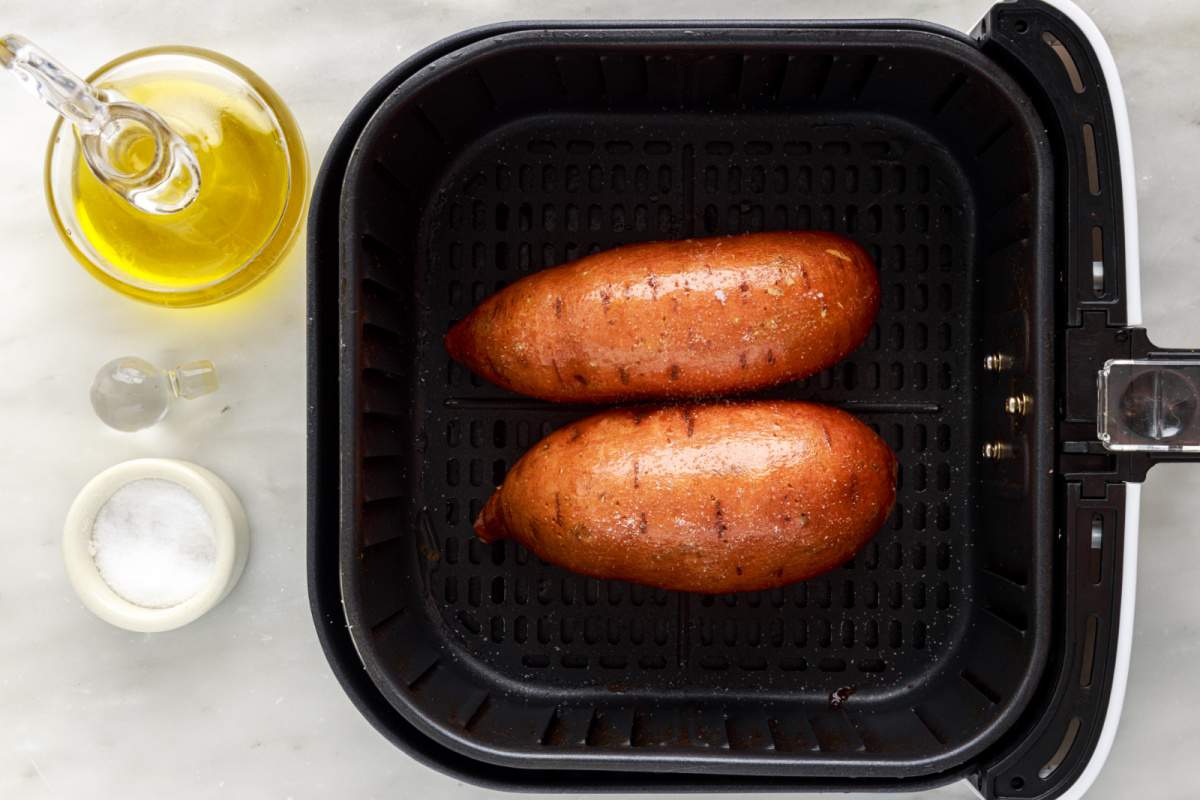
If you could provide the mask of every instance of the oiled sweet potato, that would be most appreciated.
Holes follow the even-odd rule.
[[[811,375],[843,358],[865,339],[878,312],[880,295],[877,272],[863,248],[839,235],[818,232],[779,232],[625,246],[530,275],[485,300],[446,335],[445,346],[452,357],[495,384],[526,395],[561,402],[594,402],[638,399],[712,396],[763,388]]]
[[[544,560],[592,576],[627,580],[669,589],[714,593],[771,588],[816,575],[847,561],[886,520],[895,498],[895,457],[873,430],[846,412],[815,404],[779,400],[737,403],[613,409],[560,428],[532,447],[512,468],[475,523],[476,534],[485,541],[509,538],[520,542]]]

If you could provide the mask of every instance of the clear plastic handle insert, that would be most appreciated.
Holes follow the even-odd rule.
[[[1200,452],[1200,359],[1182,360],[1144,360],[1109,360],[1098,373],[1097,433],[1101,442],[1112,451]]]

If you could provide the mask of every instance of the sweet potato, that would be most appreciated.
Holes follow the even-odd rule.
[[[888,447],[869,427],[847,413],[821,405],[781,400],[738,403],[613,409],[570,424],[550,434],[515,463],[474,524],[481,540],[514,539],[547,561],[587,575],[626,580],[667,589],[719,593],[770,588],[811,577],[849,560],[886,520],[894,501],[896,460]]]
[[[843,358],[866,338],[878,311],[880,294],[876,269],[861,247],[837,234],[781,232],[624,246],[530,275],[485,300],[446,335],[445,346],[452,357],[495,384],[523,394],[558,402],[596,402],[656,398],[701,397],[759,389],[811,375]]]

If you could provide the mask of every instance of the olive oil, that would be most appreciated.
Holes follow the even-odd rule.
[[[251,263],[273,237],[289,198],[291,173],[287,151],[274,115],[260,100],[242,87],[219,76],[186,72],[164,72],[99,83],[109,101],[127,100],[154,109],[192,148],[200,168],[200,190],[195,200],[182,211],[156,215],[136,208],[96,178],[80,154],[74,169],[72,193],[79,230],[88,246],[129,284],[162,291],[201,292],[231,277]],[[155,139],[149,135],[113,142],[109,155],[112,162],[134,174],[154,159]]]

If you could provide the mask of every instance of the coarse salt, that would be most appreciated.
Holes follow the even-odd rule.
[[[216,546],[213,523],[202,503],[191,491],[176,482],[160,479],[139,479],[122,486],[101,507],[93,522],[90,551],[103,580],[123,599],[145,608],[165,608],[177,605],[198,593],[210,580],[216,566]]]

